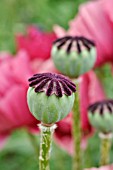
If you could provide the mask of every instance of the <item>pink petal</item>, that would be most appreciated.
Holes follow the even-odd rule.
[[[65,150],[70,154],[74,153],[73,152],[73,144],[71,132],[72,122],[72,114],[69,114],[67,117],[58,123],[58,126],[55,131],[55,140],[58,145],[63,149]]]
[[[55,131],[55,141],[61,148],[65,150],[70,154],[72,155],[74,150],[73,151],[73,146],[72,131],[72,113],[70,113],[66,118],[59,122],[58,121],[58,126]],[[83,138],[81,142],[81,148],[84,149],[86,148],[87,144],[87,139],[85,138]]]
[[[53,62],[52,59],[49,59],[44,62],[42,64],[38,71],[39,73],[48,72],[58,72],[55,67]]]
[[[33,117],[29,111],[26,100],[26,90],[24,87],[16,85],[16,86],[11,88],[10,91],[7,91],[7,95],[6,93],[5,98],[2,99],[0,103],[0,113],[1,111],[0,118],[0,133],[5,133],[14,130],[15,128],[34,125],[38,123],[34,117]]]
[[[28,79],[33,73],[31,63],[29,59],[29,57],[26,52],[21,50],[21,51],[18,52],[15,57],[12,61],[11,66],[14,78],[16,82],[21,83],[27,84]]]
[[[109,0],[109,2],[108,4],[108,0],[103,0],[102,3],[103,7],[105,10],[105,11],[109,18],[113,25],[113,1],[111,0]]]
[[[90,104],[94,103],[98,101],[100,101],[106,98],[105,97],[104,91],[101,84],[98,79],[96,75],[93,71],[91,71],[85,74],[81,77],[82,79],[82,81],[80,85],[80,105],[81,117],[82,127],[85,134],[89,134],[89,131],[90,133],[92,129],[89,122],[88,117],[87,109],[89,105]]]
[[[90,84],[89,90],[90,104],[94,103],[98,101],[104,100],[106,97],[105,93],[103,89],[102,85],[96,75],[93,71],[91,71],[88,73],[89,77],[91,83]]]
[[[104,63],[109,61],[113,61],[113,57],[110,55],[113,55],[113,50],[112,46],[113,42],[113,33],[111,25],[108,21],[108,19],[105,12],[104,11],[101,4],[101,1],[95,1],[97,2],[92,2],[88,3],[85,5],[81,6],[79,12],[78,17],[73,20],[70,25],[70,29],[68,33],[70,32],[74,34],[76,34],[76,30],[81,32],[79,33],[81,34],[88,37],[92,39],[96,42],[98,55],[97,58],[96,66],[97,66]]]
[[[6,89],[10,89],[10,88],[14,83],[15,85],[15,81],[12,75],[12,69],[11,65],[12,59],[9,61],[10,60],[2,62],[0,65],[0,83],[1,81],[0,86],[0,99],[3,95],[4,96]]]
[[[83,169],[86,170],[113,170],[113,165],[106,165],[108,166],[104,166],[97,168],[93,168]]]
[[[81,118],[82,128],[84,133],[87,134],[92,130],[91,126],[90,126],[87,114],[87,109],[89,105],[90,100],[89,97],[89,87],[90,81],[88,75],[89,74],[84,74],[86,75],[82,76],[82,80],[80,84],[80,90],[79,88],[80,94],[80,106]]]
[[[12,56],[9,61],[9,58],[8,58],[5,60],[1,62],[0,67],[0,77],[1,81],[0,86],[0,98],[5,95],[5,93],[6,89],[10,90],[11,87],[16,84],[23,84],[24,86],[28,86],[27,83],[28,85],[27,81],[29,77],[33,74],[30,61],[29,62],[29,58],[28,56],[24,51],[20,51],[14,58]]]
[[[66,31],[61,27],[57,25],[54,25],[53,29],[55,33],[56,33],[58,37],[62,37],[66,35]]]
[[[3,51],[4,52],[0,52],[0,64],[2,61],[2,63],[6,61],[6,60],[10,60],[12,57],[10,53]]]
[[[52,42],[56,39],[56,35],[53,33],[48,33],[42,32],[38,29],[32,26],[28,28],[28,31],[27,35],[17,35],[16,39],[17,43],[17,47],[19,50],[22,49],[26,50],[28,53],[31,59],[37,58],[40,59],[45,59],[43,60],[50,58],[50,53],[52,45]]]

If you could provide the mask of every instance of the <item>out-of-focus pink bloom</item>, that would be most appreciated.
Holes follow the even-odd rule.
[[[68,153],[72,154],[73,152],[72,148],[73,149],[72,145],[73,147],[72,133],[71,134],[72,128],[72,113],[70,113],[67,117],[58,123],[58,126],[55,131],[55,140],[56,142],[59,146],[67,151],[68,151]]]
[[[12,55],[10,53],[3,51],[5,52],[1,52],[0,55],[0,63],[3,62],[5,62],[7,60],[11,60]]]
[[[0,62],[0,146],[2,146],[3,142],[6,138],[6,136],[10,134],[10,132],[16,128],[26,126],[30,127],[33,123],[37,124],[37,121],[33,118],[28,109],[26,101],[27,84],[27,80],[28,78],[32,73],[31,68],[30,70],[29,58],[25,52],[20,52],[16,55],[18,56],[13,57],[9,56],[9,57],[2,59],[4,60]]]
[[[101,100],[105,99],[105,95],[102,87],[100,82],[99,81],[97,77],[93,71],[90,71],[90,72],[86,74],[81,77],[80,88],[80,104],[81,120],[81,124],[83,132],[83,139],[81,143],[81,147],[84,148],[86,147],[86,139],[90,134],[91,136],[92,128],[89,123],[88,118],[87,107],[88,109],[89,104],[91,104],[97,101],[101,101]],[[68,151],[71,155],[73,152],[73,143],[71,130],[72,124],[72,114],[70,113],[68,117],[65,118],[65,119],[58,123],[58,126],[55,133],[56,140],[61,147]]]
[[[20,51],[14,57],[10,56],[1,60],[0,65],[0,146],[3,146],[4,142],[4,141],[11,132],[17,128],[23,127],[27,127],[31,130],[38,127],[34,126],[37,125],[38,121],[33,117],[29,111],[26,100],[26,95],[28,87],[28,83],[27,81],[29,77],[33,74],[37,72],[51,72],[56,71],[51,60],[49,59],[45,61],[45,62],[41,60],[35,59],[35,69],[34,66],[34,61],[29,59],[30,58],[25,51]]]
[[[67,33],[66,30],[58,25],[54,25],[53,28],[57,36],[57,37],[61,37],[66,36]]]
[[[58,126],[56,130],[55,131],[55,140],[58,145],[63,149],[67,151],[68,153],[72,155],[73,153],[73,146],[72,131],[72,113],[70,113],[67,117],[58,123]],[[84,134],[83,137],[83,138],[81,142],[81,148],[84,149],[86,148],[87,142],[87,138]]]
[[[108,4],[108,0],[102,0],[100,1],[95,1],[89,2],[80,6],[78,15],[69,23],[69,29],[66,33],[61,27],[61,30],[59,26],[53,28],[55,29],[56,35],[60,37],[66,35],[74,35],[72,36],[79,35],[77,36],[82,35],[86,37],[95,41],[97,48],[97,53],[98,53],[96,62],[95,66],[99,66],[107,62],[113,62],[113,28],[111,23],[109,19],[108,18],[108,12],[111,19],[113,19],[113,14],[112,9],[113,1],[111,0],[110,0]],[[103,3],[107,3],[106,4],[104,7]],[[106,7],[106,11],[105,9]]]
[[[107,0],[103,0],[102,3],[103,7],[105,10],[105,11],[107,14],[109,18],[113,25],[113,1],[111,0],[109,0],[109,4]]]
[[[96,101],[100,101],[106,98],[105,97],[105,96],[102,85],[101,84],[97,77],[93,71],[91,71],[88,73],[83,75],[82,77],[82,81],[80,85],[80,104],[81,118],[83,133],[84,131],[87,135],[90,132],[92,127],[90,126],[87,113],[87,109],[90,103],[91,104],[92,104],[96,102]]]
[[[0,53],[0,147],[2,147],[7,137],[11,132],[17,128],[23,127],[27,127],[32,132],[36,129],[37,129],[36,125],[38,122],[30,113],[27,105],[26,96],[27,91],[28,87],[28,78],[35,73],[42,72],[56,72],[52,62],[49,58],[50,58],[50,53],[52,42],[56,37],[54,33],[44,33],[33,27],[29,27],[28,32],[26,36],[22,35],[18,35],[17,39],[19,52],[14,56],[6,52]]]
[[[17,43],[17,49],[23,49],[27,51],[31,58],[37,58],[37,57],[41,59],[48,59],[50,56],[50,52],[52,44],[52,42],[56,39],[56,35],[53,33],[48,33],[42,32],[37,28],[33,26],[29,26],[31,27],[28,27],[27,34],[25,35],[19,34],[21,35],[17,35],[16,39]]]
[[[98,168],[94,168],[84,169],[85,170],[113,170],[113,165],[106,165],[108,166],[103,166]]]

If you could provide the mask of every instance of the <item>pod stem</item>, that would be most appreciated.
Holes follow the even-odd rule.
[[[79,100],[78,89],[79,83],[78,81],[80,80],[77,80],[76,84],[77,92],[75,94],[75,99],[73,109],[73,124],[72,131],[74,144],[74,148],[73,163],[73,170],[81,170],[81,166],[82,168],[81,163],[82,165],[81,156],[81,128],[80,115],[80,111]]]
[[[39,163],[39,170],[50,170],[49,164],[50,156],[52,141],[53,134],[56,127],[56,126],[55,124],[51,126],[46,126],[42,124],[40,124],[39,127],[41,131],[41,135],[40,148]]]
[[[109,164],[110,158],[110,154],[111,142],[112,134],[106,134],[100,133],[99,136],[101,140],[100,156],[100,164],[101,166]]]

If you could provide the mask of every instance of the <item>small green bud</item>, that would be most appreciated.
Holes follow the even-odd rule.
[[[76,91],[76,87],[69,79],[62,75],[58,74],[47,73],[43,73],[41,74],[37,74],[30,78],[29,80],[30,82],[28,91],[27,96],[27,100],[29,108],[31,112],[37,120],[38,120],[44,123],[45,124],[52,124],[59,121],[65,117],[67,116],[67,115],[71,110],[73,106],[74,100],[74,92]]]
[[[105,134],[113,132],[113,100],[105,100],[101,102],[98,102],[89,106],[88,110],[88,114],[89,120],[92,126],[93,126],[99,131]]]
[[[92,69],[95,63],[96,59],[96,49],[94,44],[95,43],[90,40],[84,37],[79,37],[75,36],[75,37],[68,36],[56,40],[53,45],[51,53],[52,58],[57,69],[62,73],[70,77],[74,78],[78,77],[83,74],[87,72],[91,69]]]

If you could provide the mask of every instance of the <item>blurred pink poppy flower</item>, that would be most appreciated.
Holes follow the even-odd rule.
[[[52,44],[52,43],[56,38],[56,37],[55,33],[49,33],[40,31],[39,29],[33,26],[29,26],[27,30],[27,34],[26,35],[20,34],[19,33],[16,37],[17,47],[18,50],[23,49],[27,51],[29,55],[33,60],[33,58],[48,59],[50,56],[50,52]]]
[[[52,42],[56,37],[54,33],[45,33],[40,31],[34,27],[29,27],[28,29],[28,33],[26,36],[22,35],[18,35],[17,38],[19,52],[14,56],[6,52],[1,52],[0,55],[0,147],[4,146],[4,142],[9,134],[14,130],[17,128],[23,127],[27,127],[32,132],[36,129],[38,129],[36,125],[38,122],[30,113],[27,104],[26,99],[26,95],[28,87],[28,78],[32,75],[37,72],[56,72],[56,71],[52,62],[53,61],[49,59],[50,57],[50,52],[52,44]]]
[[[2,63],[9,60],[10,61],[12,57],[13,56],[9,53],[4,51],[2,52],[0,52],[0,63]]]
[[[88,130],[90,133],[90,131],[92,127],[90,126],[87,114],[87,109],[89,105],[89,104],[93,104],[94,103],[97,101],[101,101],[101,100],[105,99],[106,95],[105,94],[102,86],[99,80],[96,75],[93,71],[91,71],[87,73],[82,76],[82,81],[80,85],[80,106],[81,116],[82,128],[85,133],[88,134]]]
[[[87,137],[91,135],[93,131],[93,130],[88,120],[88,116],[87,109],[89,105],[97,101],[101,101],[101,100],[105,99],[105,95],[101,84],[97,77],[93,71],[90,71],[90,72],[86,74],[81,77],[80,90],[79,88],[80,94],[80,104],[81,120],[81,124],[83,132],[83,139],[81,143],[81,147],[84,149],[86,147],[87,143]],[[68,153],[72,154],[73,152],[73,143],[71,130],[72,124],[72,113],[70,113],[66,118],[58,123],[58,126],[55,133],[55,137],[58,144],[63,148],[68,151]]]
[[[109,0],[109,4],[107,0],[103,0],[102,3],[103,7],[111,22],[113,24],[113,1],[111,0]],[[112,26],[113,26],[113,25],[112,25]]]
[[[113,165],[106,165],[108,166],[104,166],[97,168],[93,168],[83,169],[86,170],[113,170]]]
[[[27,81],[28,77],[32,74],[29,63],[29,59],[26,53],[22,52],[20,52],[14,57],[10,56],[12,55],[6,54],[8,55],[5,54],[7,57],[2,58],[2,61],[0,63],[0,146],[4,145],[3,144],[3,142],[10,133],[10,132],[16,128],[24,126],[26,126],[30,127],[35,121],[36,124],[36,121],[31,115],[29,112],[26,101]],[[0,58],[1,56],[3,54],[0,54]]]
[[[69,23],[69,29],[67,32],[62,28],[61,28],[58,26],[54,26],[54,30],[57,36],[60,37],[67,35],[74,35],[72,36],[79,35],[77,36],[82,35],[86,37],[95,41],[97,48],[97,58],[95,66],[97,66],[96,67],[106,63],[107,62],[113,62],[113,28],[111,23],[109,19],[108,18],[108,13],[112,21],[113,17],[113,14],[112,9],[113,1],[111,0],[110,0],[108,4],[108,0],[103,0],[99,1],[100,0],[96,1],[89,2],[80,6],[78,15]]]
[[[26,52],[26,51],[21,50],[14,56],[8,53],[0,53],[0,148],[2,148],[11,132],[18,128],[25,127],[32,132],[38,132],[37,122],[38,123],[39,123],[30,113],[27,105],[26,96],[27,91],[28,87],[28,78],[35,73],[42,72],[57,72],[51,59],[44,60],[38,59],[38,57],[35,59],[31,59],[27,53]]]

